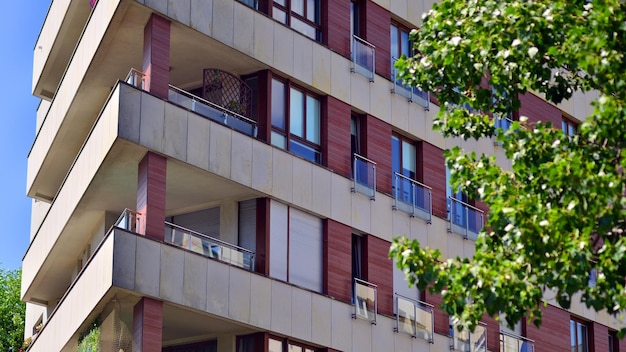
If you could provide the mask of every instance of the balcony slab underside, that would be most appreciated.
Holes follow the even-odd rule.
[[[108,214],[119,215],[125,208],[134,209],[136,205],[137,179],[138,164],[147,151],[151,150],[168,155],[166,193],[166,214],[173,214],[203,209],[223,199],[246,199],[259,197],[263,194],[253,190],[246,183],[230,177],[232,168],[237,168],[236,164],[224,161],[233,159],[230,140],[227,146],[222,145],[224,135],[238,135],[231,143],[245,142],[252,143],[252,139],[221,125],[121,83],[114,91],[75,162],[48,213],[44,219],[24,258],[23,265],[24,269],[22,292],[24,300],[45,304],[56,301],[68,287],[72,272],[84,249],[90,241],[99,223]],[[249,173],[240,177],[252,179]],[[154,121],[160,117],[161,123]]]

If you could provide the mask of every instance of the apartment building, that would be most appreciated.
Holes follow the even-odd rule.
[[[488,316],[474,333],[455,331],[448,316],[437,308],[441,297],[407,287],[404,276],[387,257],[392,236],[404,234],[449,256],[471,256],[487,210],[483,204],[450,191],[442,150],[455,145],[496,156],[504,168],[509,163],[493,140],[469,141],[447,140],[430,128],[439,106],[430,94],[405,86],[395,78],[394,59],[410,52],[409,30],[420,25],[421,14],[433,4],[428,0],[53,0],[34,49],[33,94],[42,99],[37,111],[36,134],[28,159],[27,193],[32,199],[31,242],[23,260],[22,298],[27,304],[26,337],[34,336],[30,351],[82,351],[88,336],[97,336],[99,351],[217,351],[221,352],[282,351],[421,351],[583,352],[626,351],[626,343],[614,334],[622,321],[575,304],[569,312],[548,304],[541,329],[522,322],[510,330]],[[589,112],[590,95],[580,95],[556,108],[531,93],[523,97],[521,115],[551,121],[571,134]],[[495,120],[505,129],[513,116]]]

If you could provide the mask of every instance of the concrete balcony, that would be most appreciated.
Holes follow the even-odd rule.
[[[225,199],[248,199],[260,197],[263,193],[252,189],[251,164],[232,162],[241,150],[257,144],[271,153],[272,148],[218,123],[155,97],[125,84],[121,83],[116,86],[62,185],[54,201],[45,215],[24,258],[22,293],[26,301],[52,304],[65,292],[72,279],[72,271],[97,244],[97,239],[104,234],[124,208],[134,208],[136,204],[137,170],[139,161],[148,150],[153,150],[168,156],[167,193],[167,212],[176,214],[188,209],[198,209]]]
[[[33,75],[32,80],[33,94],[43,99],[51,100],[54,95],[79,38],[92,10],[87,1],[54,0],[51,4],[34,49]]]

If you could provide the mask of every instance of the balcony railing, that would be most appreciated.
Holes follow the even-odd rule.
[[[133,233],[141,233],[141,213],[129,209],[125,209],[119,217],[113,227],[117,227]]]
[[[362,319],[367,320],[372,324],[376,325],[377,313],[377,287],[375,284],[356,278],[355,277],[353,290],[354,294],[354,311],[352,317],[355,319]]]
[[[484,220],[484,216],[483,211],[457,199],[449,197],[447,201],[450,224],[449,231],[462,235],[467,239],[476,240],[479,232],[483,228]]]
[[[504,131],[506,131],[511,128],[511,126],[513,122],[512,118],[510,116],[504,117],[499,117],[498,115],[494,115],[494,126],[496,129],[496,134],[498,133],[497,131],[498,127]],[[498,141],[494,141],[494,146],[500,146],[500,144]]]
[[[534,341],[529,339],[504,332],[500,332],[500,352],[534,352]]]
[[[228,126],[240,132],[253,137],[257,137],[257,129],[256,122],[248,118],[219,105],[215,104],[172,85],[169,85],[169,101],[173,103],[188,109],[221,124]]]
[[[409,214],[413,217],[418,217],[424,220],[428,223],[431,223],[432,206],[431,195],[431,188],[417,181],[395,172],[394,175],[393,191],[394,197],[394,204],[393,209],[403,211]]]
[[[131,68],[125,79],[125,82],[139,89],[145,90],[145,74],[137,69]]]
[[[370,82],[374,82],[375,72],[375,46],[353,34],[352,43],[352,50],[351,54],[352,64],[351,70],[368,78]]]
[[[165,228],[166,232],[165,241],[180,247],[203,255],[207,257],[212,258],[252,271],[254,270],[254,262],[255,252],[249,250],[192,230],[180,226],[169,222],[165,222]]]
[[[393,77],[392,77],[394,85],[392,89],[392,93],[395,93],[403,96],[409,100],[410,102],[414,102],[419,105],[428,110],[429,106],[430,99],[429,92],[424,92],[416,88],[403,84],[402,79],[398,77],[398,69],[394,67],[398,58],[392,58],[392,69]]]
[[[433,306],[424,302],[414,300],[396,293],[395,295],[396,323],[395,331],[405,333],[417,338],[418,337],[428,341],[434,344],[434,337],[433,333],[434,329]]]
[[[494,126],[497,130],[497,128],[501,128],[503,131],[507,131],[511,126],[513,122],[512,118],[508,117],[500,117],[496,116],[494,119]]]
[[[450,329],[451,335],[451,343],[450,350],[457,352],[487,352],[487,329],[482,323],[476,326],[474,333],[472,333],[466,330],[459,332],[455,326],[451,325]]]
[[[376,188],[376,164],[375,162],[357,154],[354,154],[353,159],[353,183],[352,192],[356,192],[361,193],[367,196],[372,200],[375,200]]]

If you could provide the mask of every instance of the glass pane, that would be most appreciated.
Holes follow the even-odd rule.
[[[416,171],[416,149],[414,145],[403,140],[402,145],[402,162],[403,172],[405,176],[415,179]]]
[[[286,137],[272,130],[271,134],[271,144],[274,146],[284,149],[286,149]]]
[[[285,0],[274,0],[274,3],[284,6],[286,6],[285,4]]]
[[[299,346],[293,345],[290,344],[289,347],[289,352],[302,352],[303,350],[303,348]]]
[[[291,11],[303,16],[305,15],[304,10],[304,0],[291,0]]]
[[[272,17],[282,23],[287,24],[287,14],[282,10],[276,7],[274,7],[272,13]]]
[[[409,56],[410,49],[409,46],[409,33],[403,30],[401,32],[401,46],[402,52],[401,54],[408,56]]]
[[[285,128],[285,87],[283,83],[274,79],[272,81],[271,115],[272,123],[273,126],[283,129]]]
[[[306,159],[312,162],[321,163],[321,159],[320,154],[317,150],[308,146],[298,142],[294,139],[290,139],[290,146],[289,150],[293,153]]]
[[[294,17],[292,17],[291,20],[291,27],[295,30],[305,35],[314,40],[317,40],[317,32],[316,28],[309,24],[301,20]]]
[[[415,306],[411,301],[398,297],[397,300],[398,329],[399,332],[403,332],[411,335],[415,335]]]
[[[400,173],[401,172],[400,168],[401,150],[400,148],[401,144],[400,140],[396,137],[392,135],[392,172],[396,172]]]
[[[268,347],[268,352],[281,352],[283,351],[282,346],[283,346],[283,342],[278,340],[275,340],[270,338],[269,340]]]
[[[299,137],[304,137],[304,94],[301,92],[291,87],[290,92],[290,115],[289,119],[290,125],[290,133],[295,135]]]
[[[320,104],[319,100],[310,96],[306,96],[306,100],[307,111],[306,116],[306,139],[316,144],[320,144]]]
[[[312,22],[319,23],[318,16],[318,0],[307,0],[307,13],[306,18]]]
[[[570,320],[570,344],[572,348],[573,351],[575,351],[576,341],[576,323],[572,320]]]
[[[391,56],[397,58],[400,56],[399,50],[399,46],[398,29],[395,25],[392,24],[390,29],[391,33],[391,39],[390,37],[391,43]]]

